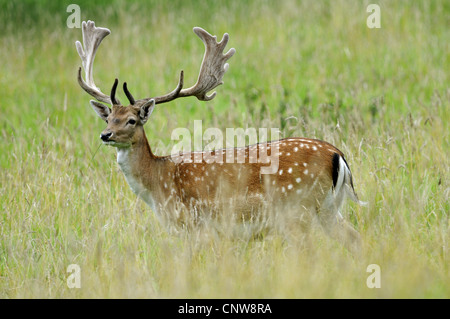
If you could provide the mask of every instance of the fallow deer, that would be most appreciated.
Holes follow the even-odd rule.
[[[183,88],[184,76],[181,70],[177,88],[165,95],[135,100],[124,82],[123,89],[130,104],[124,107],[116,97],[117,78],[109,96],[96,87],[93,76],[93,62],[100,43],[111,32],[105,28],[96,27],[93,21],[82,23],[82,29],[84,48],[78,40],[76,45],[85,73],[85,81],[81,76],[81,66],[78,71],[78,81],[81,87],[98,101],[111,105],[111,108],[94,100],[89,102],[100,118],[107,122],[107,128],[99,135],[104,144],[117,147],[117,161],[131,189],[148,204],[160,220],[180,225],[186,224],[203,214],[210,214],[224,218],[252,219],[269,206],[278,210],[278,216],[283,215],[283,209],[289,205],[308,225],[314,217],[331,236],[341,240],[348,246],[356,245],[359,241],[359,234],[342,217],[339,211],[346,196],[361,204],[354,190],[351,172],[342,152],[327,142],[306,138],[290,138],[239,148],[195,152],[168,156],[158,156],[153,154],[145,134],[144,127],[157,104],[165,103],[181,97],[195,96],[199,101],[210,101],[216,94],[206,94],[223,83],[222,79],[229,66],[226,61],[234,55],[235,49],[222,53],[230,38],[226,33],[220,42],[203,29],[197,27],[193,30],[205,44],[205,52],[196,84],[189,88]],[[257,155],[276,156],[278,168],[269,174],[262,173],[268,161]],[[244,157],[243,163],[231,163],[223,160],[224,156],[233,158]]]

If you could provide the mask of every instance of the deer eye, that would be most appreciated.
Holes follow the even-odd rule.
[[[136,121],[133,119],[129,119],[127,123],[128,124],[132,125],[136,124]]]

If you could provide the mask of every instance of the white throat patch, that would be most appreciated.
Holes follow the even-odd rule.
[[[144,200],[151,208],[157,214],[156,206],[150,191],[146,189],[139,179],[135,177],[132,173],[130,162],[130,158],[129,157],[131,150],[130,148],[117,148],[117,162],[125,176],[126,179],[130,187],[135,194]]]

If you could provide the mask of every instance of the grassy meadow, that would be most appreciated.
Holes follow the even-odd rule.
[[[358,196],[369,204],[363,208],[349,201],[345,204],[344,215],[360,232],[364,242],[361,255],[355,256],[317,230],[309,247],[284,240],[282,235],[252,240],[204,237],[196,232],[176,236],[167,233],[148,206],[133,194],[117,164],[115,149],[102,145],[98,136],[105,126],[90,107],[90,98],[79,86],[75,77],[81,64],[74,42],[81,39],[81,29],[66,27],[66,7],[75,1],[0,1],[0,137],[0,298],[450,298],[449,225],[450,197],[450,98],[449,75],[450,5],[448,1],[192,1],[78,1],[82,20],[91,20],[113,32],[102,43],[96,57],[94,71],[96,85],[108,93],[115,77],[126,82],[136,98],[165,94],[176,86],[180,69],[184,70],[186,87],[195,82],[204,47],[191,28],[199,25],[220,38],[227,31],[231,37],[227,47],[237,49],[215,99],[205,104],[190,97],[157,107],[145,129],[153,151],[159,155],[168,154],[172,130],[180,126],[193,130],[194,120],[203,120],[203,131],[210,127],[279,128],[282,137],[302,136],[327,140],[343,151],[351,168]],[[366,8],[371,2],[381,5],[381,29],[368,29]],[[379,264],[381,271],[381,288],[370,288],[366,285],[369,264]],[[81,288],[67,288],[68,265],[77,263],[81,270]],[[126,101],[121,89],[118,97]]]

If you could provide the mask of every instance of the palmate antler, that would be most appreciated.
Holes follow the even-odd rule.
[[[184,81],[184,74],[181,70],[179,81],[177,87],[171,92],[165,95],[135,100],[129,91],[125,81],[123,88],[126,95],[132,105],[145,103],[154,98],[156,104],[168,102],[181,97],[195,96],[202,101],[209,101],[215,97],[216,91],[210,95],[206,94],[223,83],[222,79],[229,66],[226,61],[232,57],[235,52],[234,48],[230,49],[227,53],[223,54],[223,51],[229,40],[229,36],[226,32],[221,41],[217,43],[217,38],[201,28],[195,26],[194,31],[204,43],[205,47],[205,52],[196,84],[189,88],[183,89]],[[115,93],[118,83],[117,78],[114,84],[110,96],[103,93],[95,85],[93,77],[93,63],[96,52],[101,42],[106,36],[110,34],[110,30],[105,28],[95,27],[94,21],[82,22],[82,28],[84,49],[79,41],[76,42],[77,50],[80,56],[85,73],[86,82],[82,77],[80,68],[78,74],[78,82],[83,89],[97,100],[112,105],[120,105],[120,101],[115,97]]]
[[[89,94],[99,101],[112,105],[110,97],[100,91],[100,89],[96,87],[93,77],[93,64],[96,52],[102,40],[111,33],[109,29],[96,27],[94,21],[82,22],[82,30],[84,49],[80,42],[76,40],[76,47],[79,55],[82,61],[82,65],[85,71],[85,75],[86,81],[84,81],[81,75],[81,67],[79,68],[78,75],[78,81],[81,87]]]

